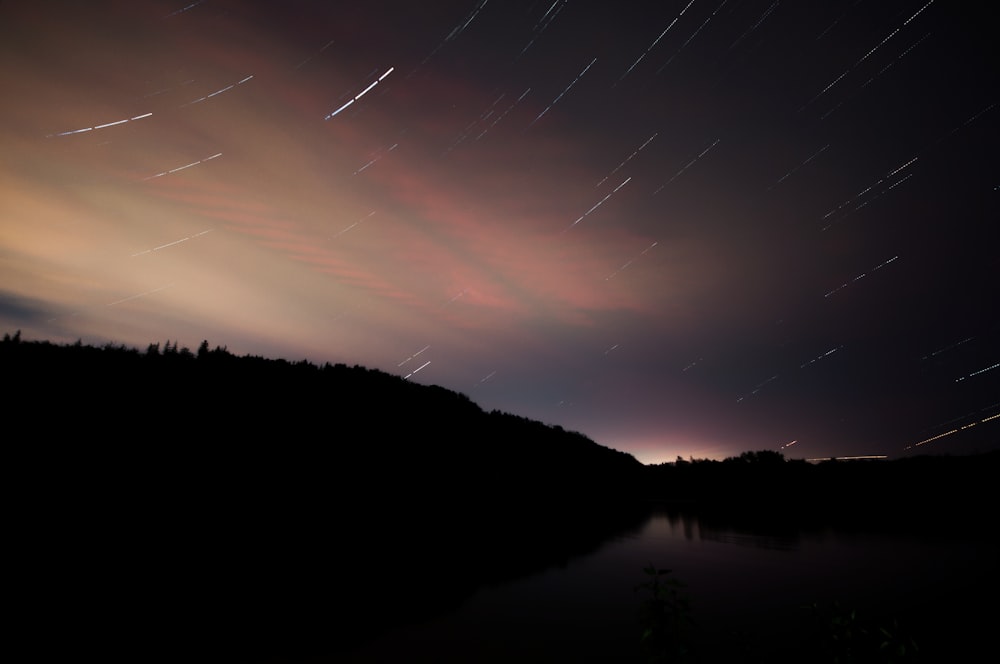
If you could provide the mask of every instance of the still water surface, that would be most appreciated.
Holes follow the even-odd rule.
[[[596,552],[503,585],[481,589],[451,614],[396,631],[352,654],[350,662],[525,662],[642,661],[638,612],[644,595],[634,588],[645,580],[642,569],[650,564],[670,569],[691,601],[704,661],[753,661],[732,658],[733,649],[769,651],[815,624],[803,605],[838,603],[872,617],[897,617],[924,648],[924,661],[935,661],[941,648],[954,657],[985,645],[995,612],[975,608],[981,600],[995,601],[998,548],[992,538],[952,531],[945,536],[933,523],[921,534],[853,532],[828,528],[765,530],[710,523],[691,514],[655,510],[641,527],[605,542]],[[407,602],[420,603],[420,597],[406,597],[405,584],[398,595],[404,610]]]

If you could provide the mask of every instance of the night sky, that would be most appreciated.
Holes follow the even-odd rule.
[[[781,450],[789,458],[967,452],[1000,446],[1000,265],[998,261],[1000,98],[995,29],[986,4],[940,0],[587,2],[576,0],[385,2],[121,1],[104,2],[4,2],[0,12],[0,328],[29,340],[145,346],[170,339],[195,350],[203,339],[239,354],[366,366],[462,392],[486,410],[499,409],[579,432],[648,463],[692,457],[719,459],[751,449]]]

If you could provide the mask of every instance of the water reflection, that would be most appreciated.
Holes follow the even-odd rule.
[[[799,532],[794,530],[779,531],[762,528],[752,532],[748,531],[718,518],[714,519],[699,515],[693,511],[674,507],[659,506],[651,509],[646,528],[653,530],[664,527],[668,530],[662,536],[671,537],[681,536],[688,540],[709,540],[727,544],[779,550],[793,550],[798,548],[799,540]],[[656,538],[657,533],[650,533],[649,537]]]
[[[425,661],[444,662],[493,661],[640,661],[638,611],[641,598],[634,590],[648,564],[670,568],[690,596],[706,661],[749,661],[735,656],[752,649],[774,662],[809,645],[810,616],[802,609],[807,605],[855,607],[874,620],[896,616],[925,638],[927,652],[971,652],[977,642],[976,625],[986,634],[986,616],[975,608],[984,593],[995,594],[998,585],[992,567],[999,553],[995,544],[976,537],[948,539],[901,533],[846,532],[813,524],[802,528],[774,524],[756,531],[714,515],[706,516],[681,508],[652,507],[641,524],[610,534],[601,546],[586,555],[566,558],[565,564],[542,567],[506,584],[479,588],[454,612],[394,632],[353,652],[348,662]]]

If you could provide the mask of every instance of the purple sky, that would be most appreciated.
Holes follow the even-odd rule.
[[[0,330],[53,341],[145,345],[170,339],[195,349],[203,338],[239,354],[361,364],[465,393],[487,410],[496,408],[578,431],[647,462],[728,456],[749,449],[782,449],[788,457],[956,452],[997,447],[1000,415],[1000,328],[997,324],[1000,100],[995,39],[986,10],[943,0],[584,2],[578,0],[417,2],[121,2],[24,2],[0,4]]]

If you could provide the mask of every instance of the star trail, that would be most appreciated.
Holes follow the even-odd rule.
[[[5,331],[57,342],[124,343],[140,348],[171,338],[194,349],[204,339],[238,353],[364,365],[469,394],[478,404],[562,426],[649,462],[728,456],[752,449],[780,450],[788,457],[821,458],[964,452],[995,448],[1000,437],[1000,324],[994,311],[1000,276],[995,228],[1000,215],[1000,89],[988,9],[936,0],[800,3],[771,0],[616,3],[455,0],[424,5],[387,0],[365,3],[108,0],[95,3],[14,3],[0,22],[0,66],[5,88],[0,121],[0,320]]]

